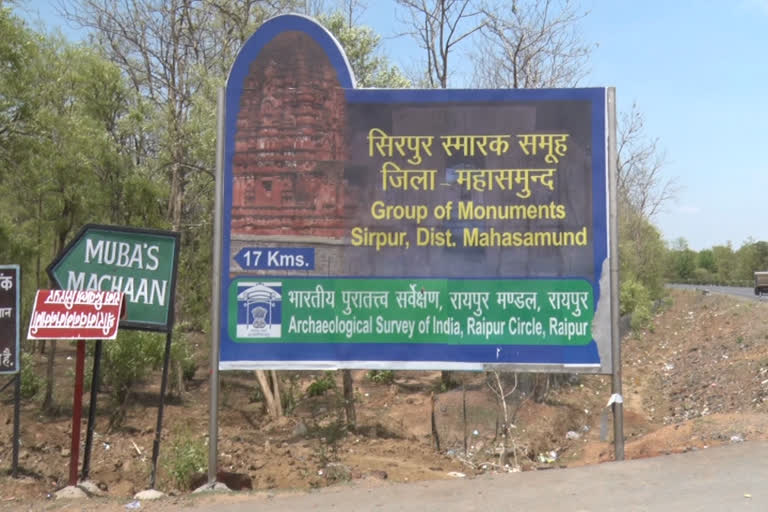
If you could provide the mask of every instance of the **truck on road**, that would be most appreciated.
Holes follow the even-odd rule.
[[[768,271],[759,271],[754,273],[754,291],[755,295],[761,296],[764,294],[768,294]]]

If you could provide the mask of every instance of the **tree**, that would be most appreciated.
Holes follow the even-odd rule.
[[[707,271],[712,274],[715,274],[717,271],[716,264],[713,252],[711,249],[704,249],[699,251],[697,257],[697,267],[701,268]]]
[[[514,89],[522,88],[572,87],[579,83],[587,74],[587,65],[592,46],[583,41],[578,30],[578,22],[586,16],[586,12],[579,12],[571,0],[556,1],[552,0],[517,0],[510,3],[505,2],[484,7],[483,12],[486,22],[483,32],[485,37],[474,57],[475,65],[475,82],[479,87],[506,88]]]
[[[714,261],[715,270],[718,280],[726,283],[732,281],[735,277],[735,255],[730,242],[725,245],[715,246],[712,249],[712,253]]]
[[[754,272],[768,269],[768,243],[761,241],[756,241],[750,237],[744,243],[735,254],[736,267],[735,272],[736,272],[735,279],[742,281],[752,281]]]
[[[70,45],[60,37],[34,34],[8,15],[7,11],[1,11],[1,22],[23,43],[13,47],[12,68],[24,78],[24,87],[20,88],[11,79],[3,79],[0,85],[0,97],[7,101],[3,105],[4,132],[8,135],[7,159],[0,177],[0,202],[3,206],[3,225],[8,226],[10,240],[24,240],[24,245],[33,249],[24,251],[26,261],[21,262],[25,267],[33,266],[35,271],[30,274],[34,289],[51,287],[42,271],[44,265],[62,250],[74,230],[87,221],[103,219],[123,194],[122,176],[126,164],[119,152],[117,122],[126,110],[125,86],[119,71],[86,47]],[[51,342],[48,357],[47,381],[44,408],[53,406],[55,342]]]
[[[16,160],[14,151],[22,150],[22,139],[30,133],[30,117],[33,107],[29,86],[32,63],[37,58],[38,46],[34,34],[25,27],[24,23],[0,2],[0,33],[4,34],[0,40],[0,165],[0,171],[7,172]]]
[[[676,279],[693,279],[696,266],[696,253],[684,247],[687,252],[667,253],[658,230],[652,224],[653,218],[660,209],[674,197],[675,189],[673,180],[667,180],[663,175],[664,156],[658,146],[658,139],[652,139],[645,133],[643,117],[634,104],[631,111],[621,117],[618,124],[617,145],[617,169],[619,217],[620,285],[621,309],[623,313],[633,313],[633,326],[642,325],[651,319],[652,300],[661,298],[664,294],[663,281],[665,277]]]
[[[344,0],[341,2],[343,9],[343,13],[347,19],[347,26],[351,27],[358,24],[358,18],[357,9],[364,11],[367,6],[365,2],[361,0]]]
[[[405,34],[413,38],[424,52],[426,60],[423,77],[427,88],[447,88],[451,74],[449,64],[456,47],[484,27],[486,23],[483,13],[471,0],[396,0],[397,4],[407,10],[408,15],[406,23],[411,26]]]
[[[618,183],[619,197],[628,203],[631,208],[645,218],[652,219],[666,203],[673,199],[677,191],[674,180],[666,179],[662,173],[665,157],[664,152],[660,150],[658,139],[648,137],[645,131],[645,120],[634,103],[631,110],[622,116],[618,131]]]
[[[649,300],[659,298],[664,294],[664,284],[666,248],[658,229],[647,219],[628,207],[627,203],[620,203],[619,222],[619,252],[620,278],[622,283],[633,281],[635,286],[640,285],[647,292]]]
[[[685,281],[693,278],[696,265],[696,252],[690,249],[687,242],[684,238],[680,237],[672,241],[670,255],[670,265],[669,272],[672,279]]]
[[[245,41],[257,26],[284,7],[289,8],[298,2],[287,1],[267,3],[256,0],[171,0],[164,2],[149,0],[73,0],[73,5],[65,6],[64,13],[70,20],[91,31],[93,41],[105,56],[119,67],[139,97],[145,118],[138,123],[138,131],[146,135],[135,144],[134,160],[152,181],[159,184],[166,199],[165,220],[172,229],[182,233],[179,269],[180,296],[186,298],[179,308],[179,323],[190,322],[198,328],[210,309],[207,283],[211,273],[204,273],[200,283],[200,268],[210,263],[214,180],[216,91],[224,82],[229,67]],[[178,392],[182,390],[180,361],[175,361]],[[144,188],[135,191],[140,194],[150,194],[156,191]]]
[[[317,20],[332,33],[342,46],[355,76],[357,87],[364,88],[370,87],[391,88],[410,88],[410,82],[396,66],[390,64],[387,58],[377,55],[380,48],[380,38],[370,27],[348,24],[348,19],[340,12],[336,12],[329,15],[320,15]]]

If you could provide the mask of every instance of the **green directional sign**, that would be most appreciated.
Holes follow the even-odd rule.
[[[125,294],[126,316],[120,323],[120,327],[144,330],[169,331],[172,327],[179,240],[179,234],[175,232],[89,224],[84,227],[47,269],[50,278],[62,289],[121,291]]]

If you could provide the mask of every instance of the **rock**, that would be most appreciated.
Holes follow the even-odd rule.
[[[150,501],[159,499],[165,496],[163,492],[153,489],[147,489],[149,490],[140,491],[134,495],[134,499],[141,500]]]
[[[744,437],[741,435],[733,435],[735,436],[731,436],[730,441],[732,443],[739,443],[744,442]]]
[[[301,437],[305,436],[308,432],[308,428],[304,422],[298,422],[293,429],[292,433],[294,437]]]
[[[55,499],[80,499],[87,498],[86,492],[80,488],[76,486],[67,486],[54,493]]]
[[[78,487],[84,491],[88,496],[105,496],[106,494],[100,487],[97,483],[87,480],[78,483]]]
[[[581,434],[577,432],[573,431],[568,431],[566,435],[566,439],[571,440],[577,440],[581,438]]]
[[[67,448],[62,448],[60,453],[62,457],[69,457],[71,454],[71,450]]]
[[[327,480],[332,482],[341,481],[348,481],[352,478],[352,474],[351,469],[347,466],[343,464],[339,463],[330,463],[326,465],[324,473]]]

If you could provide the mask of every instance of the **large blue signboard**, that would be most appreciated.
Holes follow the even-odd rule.
[[[493,90],[408,90],[356,89],[346,57],[330,33],[308,18],[291,15],[270,19],[246,42],[233,67],[227,83],[223,173],[220,321],[220,369],[286,368],[301,369],[330,368],[482,369],[494,364],[552,371],[611,373],[612,369],[607,160],[607,89]]]

